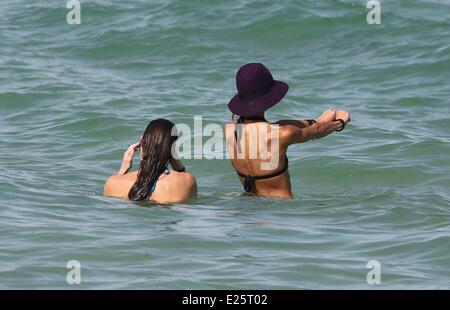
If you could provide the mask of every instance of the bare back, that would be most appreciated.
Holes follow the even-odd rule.
[[[231,162],[236,171],[243,175],[256,176],[266,176],[280,172],[287,166],[287,159],[286,155],[287,147],[280,138],[283,134],[283,130],[282,126],[265,122],[246,122],[241,125],[234,122],[227,124],[225,129],[227,140],[227,145],[231,159]],[[254,181],[250,194],[261,196],[268,196],[289,199],[293,198],[291,190],[290,176],[287,170],[280,174],[266,179],[258,179]],[[245,177],[239,176],[242,184],[244,185]],[[234,133],[236,129],[237,134]]]
[[[170,174],[161,174],[151,195],[151,200],[160,203],[178,203],[185,202],[197,195],[197,185],[194,176],[187,172],[182,172],[170,171]],[[104,188],[104,195],[114,197],[125,199],[128,199],[128,194],[131,188],[137,180],[137,172],[133,172],[122,175],[112,175],[107,181]]]

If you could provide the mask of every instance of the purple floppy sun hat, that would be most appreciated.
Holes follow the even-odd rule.
[[[236,84],[238,92],[228,103],[228,107],[232,113],[240,116],[247,117],[255,115],[268,109],[276,104],[283,99],[290,87],[285,82],[274,80],[269,70],[262,63],[250,63],[241,67],[238,71],[236,77]]]

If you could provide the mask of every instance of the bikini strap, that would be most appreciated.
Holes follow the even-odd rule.
[[[162,174],[159,174],[152,185],[150,189],[150,193],[151,195],[154,191],[156,187],[156,185],[158,181],[159,177]],[[169,161],[168,161],[165,166],[163,172],[166,175],[170,174],[170,170],[168,169]]]
[[[253,186],[256,180],[269,179],[278,176],[282,174],[286,171],[288,170],[288,159],[286,155],[285,160],[285,164],[283,168],[279,171],[267,175],[259,176],[255,176],[245,175],[236,170],[237,174],[241,177],[244,178],[244,190],[247,192],[251,192]]]

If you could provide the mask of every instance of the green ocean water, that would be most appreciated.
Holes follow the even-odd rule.
[[[387,289],[450,288],[450,1],[425,0],[417,1],[381,1],[381,25],[366,24],[366,1],[178,0],[145,1],[81,0],[81,25],[66,24],[66,1],[1,0],[0,7],[0,289],[66,289]],[[235,92],[235,70],[247,62],[264,62],[277,78],[290,84],[288,96],[268,113],[268,120],[313,118],[329,107],[349,109],[353,120],[344,132],[293,147],[289,151],[291,177],[295,200],[287,201],[242,196],[242,188],[228,160],[191,159],[184,163],[197,178],[200,197],[187,204],[161,207],[102,197],[104,180],[118,170],[124,149],[138,138],[150,120],[160,117],[192,125],[194,116],[202,116],[204,124],[227,122],[231,115],[225,105]],[[79,286],[66,284],[67,261],[80,261],[82,282]],[[370,259],[381,263],[381,284],[372,286],[366,281]]]

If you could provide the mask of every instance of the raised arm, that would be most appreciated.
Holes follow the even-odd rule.
[[[136,142],[136,143],[131,144],[125,152],[123,158],[120,169],[118,173],[118,175],[123,175],[127,173],[128,173],[132,166],[133,157],[135,152],[140,146],[140,142]]]
[[[294,126],[300,129],[308,127],[312,125],[317,122],[315,119],[308,119],[304,120],[281,120],[273,124],[279,124],[277,125],[284,126],[288,125],[290,126]]]
[[[329,122],[335,120],[335,115],[336,111],[331,109],[329,109],[325,111],[316,119],[294,120],[281,120],[275,123],[281,126],[294,126],[300,129],[305,128],[306,128],[315,124],[316,123],[324,123]]]
[[[285,127],[284,133],[284,137],[286,145],[301,143],[314,139],[319,139],[325,137],[333,132],[342,130],[345,127],[346,123],[350,122],[350,116],[348,112],[344,111],[337,111],[335,117],[336,115],[336,120],[325,122],[318,122],[312,125],[305,128],[299,128],[295,126],[289,125]]]

